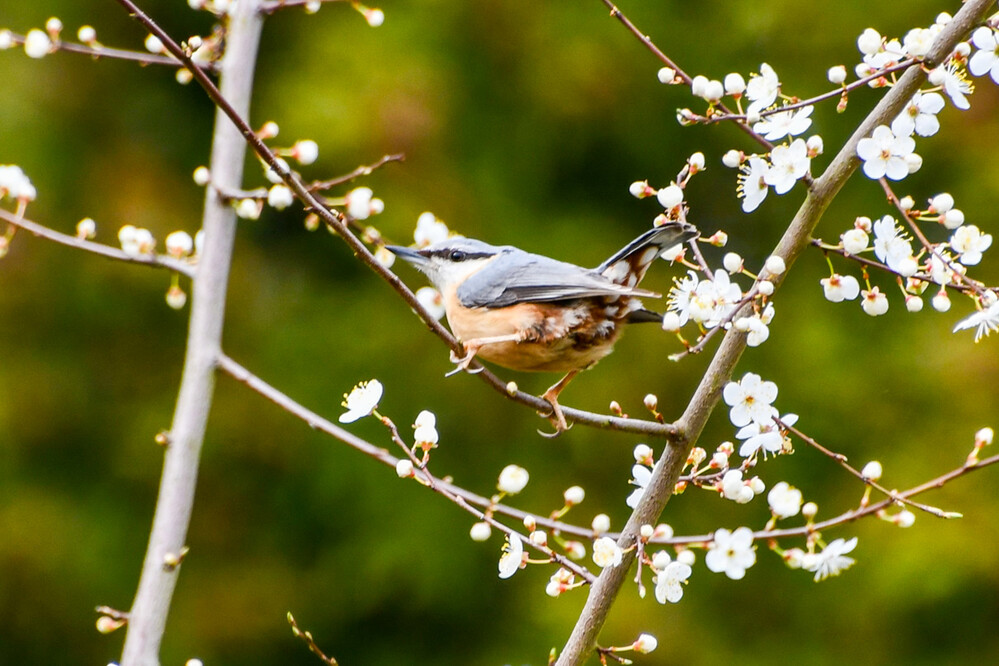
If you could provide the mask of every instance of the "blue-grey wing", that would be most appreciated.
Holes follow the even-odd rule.
[[[523,302],[548,302],[598,296],[652,296],[651,292],[616,284],[595,271],[511,248],[501,254],[463,282],[457,289],[458,300],[466,307],[504,307]]]

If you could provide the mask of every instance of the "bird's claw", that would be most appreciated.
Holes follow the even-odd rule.
[[[539,430],[538,433],[544,437],[551,439],[555,438],[571,428],[573,424],[568,424],[556,397],[550,391],[541,396],[551,405],[552,409],[551,414],[540,414],[548,418],[555,430],[553,433],[546,433]]]
[[[475,357],[477,349],[468,350],[467,347],[465,356],[459,358],[453,349],[450,352],[450,361],[456,364],[455,368],[445,374],[445,377],[449,377],[464,371],[470,374],[478,374],[486,368],[482,367],[471,369],[468,368]]]

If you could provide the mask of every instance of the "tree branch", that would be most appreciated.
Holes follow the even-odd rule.
[[[187,262],[165,255],[131,255],[117,248],[59,232],[38,223],[20,217],[0,207],[0,219],[26,231],[37,237],[43,238],[69,247],[89,252],[108,258],[135,264],[167,269],[181,274],[193,279],[196,272],[196,267]]]
[[[236,227],[235,211],[223,201],[214,188],[207,188],[202,226],[205,232],[204,250],[192,292],[192,303],[184,368],[168,442],[153,524],[136,595],[132,606],[121,666],[158,666],[160,647],[179,567],[163,564],[183,550],[192,511],[200,454],[214,390],[215,361],[220,348],[229,272]],[[226,53],[222,61],[221,86],[234,112],[244,115],[249,111],[255,61],[262,25],[257,0],[241,0],[229,19]],[[237,187],[241,184],[246,145],[223,111],[216,112],[210,167],[214,180],[222,186]],[[166,35],[129,0],[118,0],[133,16],[152,29],[162,41]],[[194,76],[208,78],[200,68],[190,67]]]
[[[676,424],[678,436],[669,438],[665,454],[656,466],[642,499],[629,519],[618,544],[625,549],[636,542],[641,525],[655,523],[669,499],[690,450],[699,437],[746,345],[746,335],[731,329],[726,333],[716,354],[683,415]],[[825,210],[860,163],[855,150],[860,139],[870,135],[875,127],[888,122],[897,115],[926,79],[926,69],[913,67],[907,70],[864,120],[821,176],[812,182],[805,200],[772,254],[782,257],[788,269],[810,242],[810,236]],[[594,650],[598,634],[623,583],[634,557],[633,551],[627,551],[620,566],[606,568],[591,587],[586,603],[571,634],[556,663],[560,666],[582,663]],[[924,61],[927,69],[943,61],[962,37],[985,16],[993,4],[992,0],[968,0],[936,39]],[[779,288],[786,273],[767,277]],[[652,43],[643,35],[637,32],[642,43]],[[621,16],[612,6],[612,15]]]

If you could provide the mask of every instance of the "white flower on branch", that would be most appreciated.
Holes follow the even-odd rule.
[[[636,508],[644,495],[647,486],[651,478],[651,470],[643,464],[634,464],[632,471],[632,478],[631,483],[637,487],[629,496],[626,500],[626,504],[632,509]]]
[[[650,634],[646,633],[642,633],[632,645],[633,650],[641,654],[645,654],[650,653],[656,649],[658,645],[658,642],[656,638]]]
[[[764,181],[769,185],[773,186],[776,194],[783,194],[789,191],[797,180],[805,176],[808,171],[810,163],[807,146],[804,140],[796,139],[789,145],[777,145],[771,152],[771,166],[764,177]]]
[[[796,136],[806,131],[813,124],[810,116],[815,107],[810,105],[796,110],[781,111],[768,116],[753,126],[753,130],[770,141],[778,141],[787,136]]]
[[[891,124],[891,130],[895,136],[911,136],[914,132],[922,137],[928,137],[938,133],[940,126],[939,121],[936,116],[943,108],[945,104],[943,97],[939,94],[934,92],[923,93],[918,91]]]
[[[689,318],[707,328],[713,328],[719,325],[733,310],[742,297],[742,291],[736,283],[732,282],[728,273],[723,269],[717,269],[712,280],[699,281],[692,271],[688,273],[688,278],[678,281],[670,293],[668,309],[678,314],[682,326]]]
[[[710,549],[705,557],[705,563],[709,570],[716,573],[725,573],[730,579],[738,580],[743,578],[746,570],[756,563],[756,555],[753,545],[753,531],[747,527],[739,527],[733,532],[723,528],[716,530]]]
[[[723,390],[723,400],[731,407],[730,414],[730,421],[737,427],[745,426],[751,422],[764,423],[772,422],[772,403],[777,398],[778,389],[775,383],[770,381],[763,381],[759,374],[752,373],[746,373],[739,382],[730,381]]]
[[[836,576],[853,565],[855,560],[845,555],[853,550],[857,544],[857,538],[853,537],[849,541],[839,538],[828,544],[821,553],[804,556],[803,568],[808,571],[815,572],[814,581],[819,582],[831,576]]]
[[[683,594],[683,586],[692,573],[691,567],[685,563],[678,562],[668,562],[656,576],[656,583],[655,594],[657,601],[661,604],[679,602]]]
[[[32,201],[36,198],[37,192],[30,180],[19,166],[15,165],[0,165],[0,199],[7,197],[13,200]]]
[[[443,296],[434,288],[429,286],[425,286],[418,289],[415,293],[415,295],[420,304],[430,315],[439,320],[444,316],[445,312],[443,301]]]
[[[957,228],[950,241],[951,248],[960,255],[959,261],[965,265],[976,265],[981,261],[982,253],[992,245],[992,234],[982,234],[977,225],[967,225]]]
[[[974,53],[969,60],[968,68],[972,75],[979,76],[989,74],[994,81],[999,85],[999,40],[993,28],[983,26],[977,29],[972,35],[971,41],[979,50]]]
[[[416,227],[414,233],[414,240],[417,247],[422,248],[447,239],[450,234],[448,227],[431,212],[424,212],[418,218]]]
[[[871,137],[861,139],[857,146],[857,155],[864,161],[863,170],[868,177],[876,180],[886,176],[893,180],[900,180],[910,173],[906,157],[912,155],[915,147],[915,141],[909,136],[896,136],[890,127],[881,124],[873,132]]]
[[[517,534],[513,533],[508,535],[503,547],[503,551],[498,564],[499,578],[506,579],[514,575],[524,565],[524,559],[523,542]]]
[[[618,566],[622,561],[623,555],[623,551],[611,537],[601,537],[594,542],[592,558],[595,564],[603,568],[610,566]]]
[[[769,189],[766,180],[766,176],[770,168],[765,159],[755,155],[748,158],[746,164],[737,178],[737,193],[743,198],[742,209],[747,213],[754,211],[766,197]]]
[[[860,291],[859,283],[855,277],[851,276],[844,276],[837,274],[833,274],[829,278],[821,279],[820,282],[822,284],[825,298],[831,302],[836,303],[846,300],[853,300],[859,295]]]
[[[376,408],[383,395],[383,385],[376,378],[356,385],[349,394],[345,394],[342,404],[348,411],[338,417],[339,423],[351,423],[371,414]]]
[[[966,97],[973,92],[974,87],[966,77],[963,69],[952,62],[932,70],[929,74],[928,78],[931,84],[943,87],[944,91],[950,98],[955,107],[962,110],[970,109],[970,103]]]
[[[890,268],[906,277],[913,275],[918,268],[913,256],[911,242],[897,226],[897,222],[890,214],[873,223],[874,243],[874,251],[876,256]]]
[[[498,481],[497,488],[502,492],[511,495],[521,492],[527,484],[529,480],[529,474],[527,470],[520,466],[511,464],[506,466],[501,472]]]
[[[44,31],[37,29],[32,29],[27,34],[24,41],[24,50],[26,55],[31,58],[39,59],[44,57],[52,51],[53,44],[50,38]]]
[[[774,418],[778,419],[787,426],[793,426],[799,418],[796,414],[787,414],[781,417],[776,409],[771,408],[769,419],[760,422],[754,421],[743,427],[736,434],[736,438],[744,440],[739,450],[739,455],[744,458],[755,457],[761,450],[765,458],[768,453],[775,455],[783,451],[785,438]]]
[[[746,87],[745,95],[751,102],[747,110],[747,116],[758,114],[776,101],[780,87],[780,83],[777,74],[769,64],[763,63],[760,68],[760,75],[752,75]]]
[[[983,310],[976,312],[962,320],[955,325],[953,332],[974,328],[976,329],[975,338],[976,343],[984,336],[988,336],[992,331],[999,331],[999,300]]]
[[[862,298],[861,305],[864,312],[871,316],[879,316],[885,314],[889,308],[889,302],[886,296],[877,285],[868,290],[861,291]]]
[[[781,481],[772,488],[767,497],[770,508],[773,515],[779,518],[787,518],[795,516],[799,513],[803,501],[803,497],[801,491],[785,482]]]

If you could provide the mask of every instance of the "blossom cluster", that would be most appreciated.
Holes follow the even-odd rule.
[[[922,294],[933,284],[937,287],[930,301],[934,309],[941,312],[947,312],[952,304],[946,288],[977,284],[966,278],[967,267],[979,264],[985,251],[992,246],[993,237],[973,224],[965,224],[965,216],[949,193],[941,193],[929,199],[926,210],[916,210],[911,197],[906,197],[901,203],[906,219],[913,229],[919,221],[935,223],[952,233],[948,240],[914,247],[912,238],[893,216],[886,215],[875,221],[863,216],[856,218],[853,227],[842,234],[837,248],[848,256],[860,255],[869,251],[889,270],[897,275],[907,311],[918,312],[923,308]],[[826,298],[833,302],[853,300],[860,296],[863,310],[871,316],[880,316],[889,310],[888,296],[876,286],[872,287],[865,273],[866,289],[861,290],[859,281],[854,276],[838,274],[832,267],[830,277],[820,280]],[[999,326],[999,300],[995,291],[977,287],[969,290],[976,305],[977,312],[957,324],[955,330],[976,328],[976,341]]]

